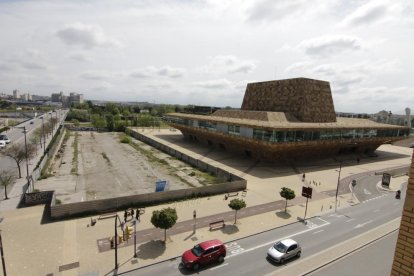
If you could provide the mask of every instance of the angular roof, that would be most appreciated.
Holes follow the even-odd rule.
[[[210,115],[202,115],[178,113],[169,113],[168,116],[176,117],[185,119],[207,121],[215,123],[220,123],[251,127],[257,127],[271,129],[363,129],[367,128],[386,129],[400,129],[406,127],[379,123],[366,119],[337,117],[336,122],[322,123],[301,122],[289,113],[279,112],[253,111],[240,110],[219,110]]]

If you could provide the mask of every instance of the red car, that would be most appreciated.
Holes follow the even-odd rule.
[[[190,250],[187,250],[182,256],[182,263],[185,268],[190,268],[194,270],[198,270],[200,266],[216,262],[222,263],[226,254],[226,248],[224,244],[219,240],[215,239],[215,240],[206,241],[196,245]]]

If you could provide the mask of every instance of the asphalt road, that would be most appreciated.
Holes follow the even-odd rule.
[[[369,276],[390,275],[394,255],[394,251],[398,236],[398,230],[384,237],[337,261],[327,266],[320,269],[309,275],[320,276],[330,276],[332,275],[339,276],[360,275]],[[350,273],[350,268],[355,268],[356,264],[358,273]]]
[[[292,238],[299,242],[302,247],[302,254],[303,258],[314,255],[319,252],[383,224],[388,222],[393,219],[401,216],[404,194],[401,200],[396,200],[393,194],[386,195],[349,208],[341,209],[336,213],[310,219],[306,225],[300,222],[235,241],[226,244],[228,250],[228,254],[223,264],[219,265],[215,264],[201,269],[197,274],[210,275],[263,275],[274,272],[283,267],[289,265],[293,262],[300,262],[300,260],[293,260],[281,266],[269,262],[266,258],[267,249],[276,241],[288,237]],[[180,267],[180,256],[183,252],[177,252],[177,258],[151,266],[126,273],[121,275],[186,275],[195,274],[195,272],[186,270]],[[354,271],[353,275],[359,275],[359,266],[353,266]],[[381,263],[376,265],[386,268],[387,263]],[[321,265],[316,259],[315,261],[315,267]],[[393,251],[394,247],[387,249]]]
[[[24,136],[23,127],[25,127],[27,132],[26,135],[27,142],[29,143],[31,135],[35,129],[42,127],[42,119],[39,117],[44,117],[44,124],[53,116],[54,117],[59,116],[57,117],[61,119],[65,118],[67,111],[59,110],[58,109],[59,115],[56,114],[56,112],[47,113],[44,114],[36,118],[30,119],[12,128],[3,134],[6,134],[11,141],[8,145],[9,146],[14,143],[24,143]],[[15,170],[18,176],[18,171],[17,166],[15,162],[12,158],[3,156],[0,153],[0,170]],[[21,164],[22,175],[24,178],[26,174],[25,169],[26,164],[24,160]],[[11,185],[8,189],[9,190],[13,189]],[[3,191],[3,186],[0,190]]]

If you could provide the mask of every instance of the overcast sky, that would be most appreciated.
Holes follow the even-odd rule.
[[[14,88],[24,93],[47,95],[61,91],[82,93],[86,99],[124,101],[145,101],[157,103],[206,105],[240,107],[247,82],[251,82],[300,77],[315,78],[330,82],[336,111],[373,113],[382,110],[390,110],[395,114],[403,114],[406,107],[414,108],[414,1],[382,0],[365,1],[359,0],[261,0],[253,1],[233,0],[168,0],[162,1],[148,0],[96,0],[46,1],[0,0],[0,92],[11,94]]]

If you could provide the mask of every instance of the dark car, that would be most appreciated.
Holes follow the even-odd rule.
[[[184,267],[189,269],[198,270],[200,266],[203,266],[212,263],[216,262],[221,263],[223,262],[226,255],[226,248],[224,244],[219,240],[215,239],[216,240],[211,240],[203,242],[194,246],[191,250],[187,250],[182,256],[182,263]]]

